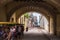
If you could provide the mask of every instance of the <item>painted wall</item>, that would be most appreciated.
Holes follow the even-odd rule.
[[[10,22],[16,22],[16,13],[14,13],[10,19]],[[13,21],[12,19],[13,17]]]

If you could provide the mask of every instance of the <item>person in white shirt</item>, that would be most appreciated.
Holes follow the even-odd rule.
[[[11,39],[13,40],[14,38],[14,34],[16,30],[15,27],[12,27],[10,30],[11,35]]]

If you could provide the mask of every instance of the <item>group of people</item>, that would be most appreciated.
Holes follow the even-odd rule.
[[[18,24],[10,27],[9,26],[7,27],[8,26],[2,27],[0,29],[0,40],[17,40],[21,39],[21,38],[23,35],[24,30],[24,26],[21,24],[22,25]],[[5,29],[5,27],[6,27],[6,28]]]

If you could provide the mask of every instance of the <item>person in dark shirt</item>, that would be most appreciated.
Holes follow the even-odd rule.
[[[0,31],[0,37],[2,37],[4,32],[1,30]]]
[[[23,36],[24,31],[24,27],[21,23],[21,33]]]

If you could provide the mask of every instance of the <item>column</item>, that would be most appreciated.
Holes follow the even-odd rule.
[[[53,19],[54,18],[50,17],[50,34],[54,34],[54,28],[53,23]]]

